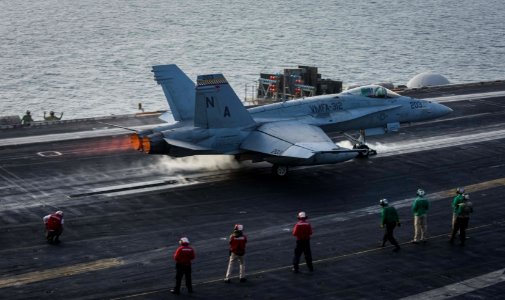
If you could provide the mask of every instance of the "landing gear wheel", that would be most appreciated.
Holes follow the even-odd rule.
[[[273,174],[277,176],[278,177],[283,177],[287,175],[288,171],[288,167],[283,165],[273,165],[272,170]]]
[[[368,147],[366,144],[357,144],[353,146],[353,149],[360,149],[364,151],[360,151],[358,155],[358,158],[368,158],[368,157],[373,155],[377,155],[377,151]]]
[[[364,151],[360,151],[358,155],[359,158],[367,158],[371,153],[370,149],[367,145],[363,144],[359,145],[354,145],[353,149],[359,149]],[[374,151],[373,149],[372,151]]]

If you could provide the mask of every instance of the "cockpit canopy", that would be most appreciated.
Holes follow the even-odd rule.
[[[372,98],[391,98],[400,97],[400,95],[390,90],[378,85],[366,85],[368,86],[363,86],[351,89],[344,92],[344,94],[351,94],[351,95],[367,97]]]

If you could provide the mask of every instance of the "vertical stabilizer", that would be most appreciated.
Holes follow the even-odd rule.
[[[153,66],[152,73],[153,71],[155,79],[162,87],[170,108],[172,115],[176,121],[192,120],[194,116],[195,106],[195,84],[185,73],[174,64],[162,65]]]
[[[209,128],[233,128],[251,125],[255,123],[250,114],[244,106],[225,78],[222,74],[214,74],[210,75],[201,75],[197,77],[196,100],[194,127]]]

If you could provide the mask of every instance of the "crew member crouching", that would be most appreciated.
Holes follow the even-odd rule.
[[[47,215],[43,217],[43,221],[45,225],[46,231],[46,237],[47,241],[51,244],[55,243],[59,243],[59,236],[62,234],[63,230],[64,219],[63,218],[63,212],[61,211],[56,211],[55,213]]]

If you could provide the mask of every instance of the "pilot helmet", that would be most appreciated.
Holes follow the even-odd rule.
[[[388,204],[388,200],[385,198],[381,199],[380,198],[379,205],[382,206],[387,206]]]
[[[182,245],[188,245],[189,243],[189,239],[186,237],[181,237],[179,241],[179,244]]]
[[[417,195],[422,197],[423,196],[425,195],[425,191],[422,189],[418,189],[417,191]]]
[[[298,213],[298,216],[297,214],[298,219],[303,219],[307,218],[306,213],[303,211],[302,211]]]

